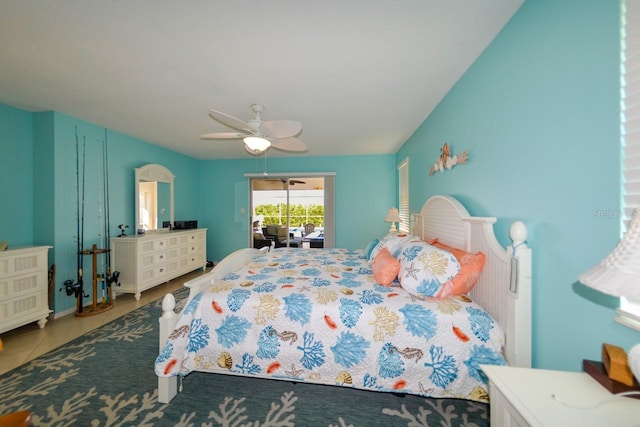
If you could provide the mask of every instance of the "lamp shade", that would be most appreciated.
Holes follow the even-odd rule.
[[[579,280],[585,285],[604,293],[618,297],[624,297],[632,301],[640,301],[640,215],[635,211],[628,229],[621,240],[611,253],[596,266],[579,276]]]
[[[390,208],[388,211],[387,216],[386,214],[385,222],[400,222],[400,220],[399,213],[397,208]]]
[[[271,142],[265,138],[254,136],[248,136],[243,139],[244,143],[253,151],[258,152],[265,150],[271,146]]]

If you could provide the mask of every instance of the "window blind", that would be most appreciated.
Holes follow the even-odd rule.
[[[409,159],[405,158],[398,166],[399,197],[399,218],[400,216],[399,230],[405,232],[409,232],[410,223],[409,212]]]
[[[640,1],[628,0],[623,4],[622,47],[622,107],[623,183],[625,229],[628,224],[634,210],[640,207]]]

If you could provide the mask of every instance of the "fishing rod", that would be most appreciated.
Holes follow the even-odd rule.
[[[75,128],[76,148],[76,182],[77,192],[76,196],[77,208],[77,237],[76,241],[77,251],[77,281],[74,289],[74,293],[77,298],[77,290],[82,288],[83,264],[81,236],[80,200],[80,185],[79,181],[80,171],[80,167],[79,163],[80,159],[80,152],[78,135],[77,130],[77,124]]]
[[[68,296],[73,295],[77,298],[77,309],[78,313],[82,312],[82,297],[84,296],[83,285],[83,257],[84,213],[84,191],[85,175],[86,153],[86,139],[83,144],[83,153],[82,202],[80,192],[80,151],[77,124],[75,130],[76,154],[76,210],[77,226],[76,245],[77,267],[77,278],[75,283],[71,279],[64,281],[64,287],[65,291]]]
[[[105,127],[104,150],[103,162],[104,166],[104,182],[105,188],[104,192],[105,202],[105,223],[106,245],[107,271],[105,279],[105,283],[108,291],[108,303],[111,303],[112,293],[112,286],[114,283],[118,286],[121,284],[118,282],[120,273],[117,271],[112,272],[111,269],[110,242],[110,219],[109,196],[109,182],[108,175],[109,171],[108,162],[108,153],[107,130]]]
[[[103,149],[103,157],[104,179],[104,186],[105,208],[105,234],[107,239],[106,244],[108,249],[110,242],[109,217],[109,192],[108,169],[108,155],[107,134],[107,130],[105,127],[105,133]],[[108,265],[110,265],[110,256],[108,252],[106,258],[107,257]]]
[[[98,139],[100,150],[98,151],[99,163],[102,169],[100,174],[98,176],[97,185],[98,203],[99,245],[100,248],[105,248],[105,229],[104,206],[105,202],[104,189],[104,142]],[[100,302],[105,305],[106,302],[106,284],[105,286],[106,274],[105,257],[100,257],[100,267],[96,276],[99,284],[101,293]],[[96,284],[95,292],[98,293],[98,288]]]
[[[79,250],[80,256],[80,260],[78,272],[78,289],[76,290],[77,306],[77,313],[83,313],[83,306],[82,299],[85,294],[83,288],[83,273],[84,241],[84,230],[85,208],[85,194],[86,160],[86,135],[83,138],[83,149],[82,172],[82,190],[81,213],[81,226]]]

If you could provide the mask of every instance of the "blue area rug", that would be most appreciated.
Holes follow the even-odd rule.
[[[157,378],[154,373],[153,363],[158,353],[158,319],[161,314],[161,302],[157,301],[140,308],[26,364],[0,377],[0,415],[22,409],[33,412],[33,426],[250,426],[254,427],[319,426],[345,427],[350,426],[488,426],[488,404],[454,399],[427,399],[419,396],[372,392],[346,388],[198,373],[189,374],[183,381],[184,390],[168,406],[157,402]],[[180,301],[186,297],[186,288],[176,292],[176,299]]]

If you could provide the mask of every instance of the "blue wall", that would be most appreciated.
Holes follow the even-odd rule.
[[[0,219],[0,241],[9,241],[9,247],[33,244],[33,224],[30,220],[34,205],[33,186],[34,181],[33,138],[33,119],[30,113],[0,104],[0,153]]]
[[[308,157],[267,158],[267,170],[271,173],[304,172],[335,172],[335,227],[336,247],[357,248],[364,248],[371,239],[386,234],[389,225],[383,221],[389,207],[396,205],[395,198],[397,183],[395,157],[391,155],[374,155],[368,156]],[[249,159],[203,161],[201,167],[202,222],[208,224],[208,257],[218,261],[235,249],[249,246],[249,180],[243,174],[248,173],[262,173],[264,169],[263,160]]]
[[[580,371],[582,358],[599,360],[602,341],[629,348],[640,339],[637,333],[613,322],[616,300],[590,290],[577,282],[577,277],[603,258],[616,244],[620,232],[618,216],[598,216],[601,211],[618,212],[620,208],[620,163],[619,62],[620,6],[618,1],[528,0],[489,47],[397,154],[397,159],[410,156],[410,189],[411,211],[418,211],[422,201],[433,194],[451,194],[459,198],[474,215],[499,216],[496,232],[503,245],[508,244],[508,229],[512,221],[520,219],[528,225],[529,244],[534,250],[533,330],[534,336],[534,366]],[[439,148],[448,141],[454,154],[469,149],[470,163],[429,177],[428,168],[440,154]],[[416,163],[429,166],[415,169]]]

